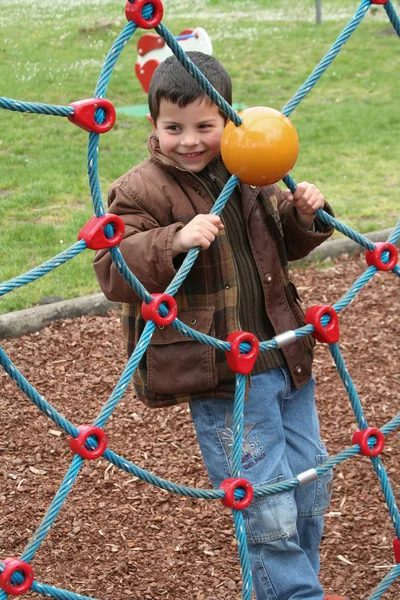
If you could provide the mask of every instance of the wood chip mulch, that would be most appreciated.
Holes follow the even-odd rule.
[[[38,581],[102,600],[130,599],[151,600],[240,600],[241,579],[230,511],[217,502],[196,501],[169,494],[140,481],[101,460],[86,462],[56,521],[32,562]],[[102,317],[89,317],[55,322],[38,333],[2,343],[14,363],[43,396],[76,425],[92,422],[117,382],[126,361],[117,313]],[[65,474],[72,456],[66,435],[44,416],[2,371],[0,381],[0,559],[21,554],[42,519]],[[321,580],[327,593],[348,594],[351,600],[365,600],[395,563],[392,546],[394,531],[371,460],[358,455],[335,468],[334,496],[326,520],[326,529],[322,547]],[[400,358],[399,279],[392,274],[379,273],[340,316],[341,334],[340,345],[370,425],[381,427],[400,411]],[[186,405],[153,412],[140,404],[129,389],[106,426],[112,450],[162,477],[193,487],[209,487]],[[315,362],[322,436],[331,455],[349,446],[356,423],[348,399],[327,348],[318,343]],[[365,269],[363,257],[342,257],[329,268],[296,270],[293,275],[306,306],[317,303],[334,304]],[[388,434],[382,458],[397,499],[400,494],[400,430]],[[386,600],[400,599],[400,583],[398,579],[384,596]],[[31,591],[24,598],[38,598]]]

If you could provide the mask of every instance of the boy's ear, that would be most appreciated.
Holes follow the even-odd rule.
[[[147,118],[152,126],[153,130],[156,131],[156,125],[150,113],[147,113]]]

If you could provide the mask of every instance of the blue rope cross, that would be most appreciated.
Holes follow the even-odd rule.
[[[282,113],[288,116],[313,88],[364,18],[374,0],[362,0],[356,12],[336,41],[305,82],[283,108]],[[175,494],[207,500],[224,500],[226,491],[186,487],[161,478],[143,469],[107,448],[103,455],[110,463],[148,483]],[[21,560],[29,564],[48,533],[77,477],[85,459],[76,454],[45,516],[21,556]],[[94,421],[94,426],[103,429],[125,392],[140,361],[147,349],[156,325],[149,319],[135,349],[128,361],[114,390]],[[24,377],[0,346],[0,364],[12,380],[40,410],[71,438],[76,438],[81,431],[51,406]],[[161,22],[155,28],[181,63],[213,101],[237,127],[243,121],[232,108],[215,90],[191,61],[166,27]],[[34,269],[0,285],[0,296],[38,279],[81,253],[88,246],[84,240],[80,240],[68,249]],[[94,93],[94,98],[104,98],[111,75],[121,52],[138,27],[133,21],[129,21],[112,46],[105,60]],[[235,477],[239,477],[242,454],[244,398],[246,381],[244,375],[237,374],[234,414],[233,466]],[[102,217],[105,213],[101,192],[98,169],[99,133],[90,132],[87,159],[88,178],[95,216]],[[345,364],[338,343],[328,345],[333,359],[348,395],[359,430],[365,430],[368,426],[355,386]],[[252,600],[252,583],[242,511],[232,508],[232,512],[238,544],[238,550],[243,579],[242,600]],[[27,102],[0,97],[0,108],[15,111],[72,118],[75,109],[70,106],[59,106]],[[399,545],[400,541],[400,516],[389,479],[379,456],[371,456],[372,465],[378,477]],[[110,253],[117,270],[144,302],[149,303],[152,297],[129,269],[118,247],[112,247]],[[194,330],[176,318],[172,324],[180,333],[200,343],[207,344],[221,351],[230,351],[230,342],[211,337]],[[316,213],[319,219],[355,241],[368,251],[373,251],[375,246],[371,241],[319,209]],[[377,266],[369,266],[333,308],[340,314],[378,271]],[[90,600],[94,599],[44,584],[32,579],[31,590],[44,596],[66,600]],[[171,297],[177,292],[191,269],[199,253],[199,248],[192,248],[166,291]],[[295,477],[275,484],[254,487],[254,496],[261,497],[292,489],[301,484],[302,472]],[[333,467],[358,454],[361,449],[359,444],[353,444],[313,470],[318,478]],[[396,564],[382,580],[367,600],[378,600],[400,575],[400,564]],[[211,211],[219,216],[239,181],[236,176],[231,176]],[[400,37],[400,20],[390,0],[383,6],[396,32]],[[379,430],[381,435],[386,436],[400,426],[400,412]],[[313,333],[313,325],[306,325],[288,334],[291,341]],[[260,351],[267,352],[280,347],[278,338],[260,342]],[[400,239],[400,219],[387,241],[395,245]],[[11,577],[11,584],[16,587],[24,583],[24,577],[18,569]],[[146,21],[153,16],[153,4],[146,4],[141,12]],[[93,113],[96,123],[104,123],[104,109],[99,108]],[[293,193],[297,183],[288,175],[283,181]],[[86,441],[86,448],[93,451],[98,443],[93,436]],[[246,492],[237,488],[233,495],[237,501],[243,498]],[[240,344],[240,352],[247,353],[251,346],[245,342]],[[377,439],[371,435],[367,446],[372,449]],[[0,587],[0,600],[7,599],[7,592]],[[111,237],[113,232],[111,224],[105,230],[106,237]],[[0,562],[0,578],[7,566],[6,562]],[[396,265],[392,270],[395,275],[400,276],[400,268]],[[168,310],[161,304],[160,314],[165,315]],[[387,252],[382,255],[382,262],[388,262]],[[329,319],[324,317],[321,323],[325,326]]]

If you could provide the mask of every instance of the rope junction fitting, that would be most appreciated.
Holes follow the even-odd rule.
[[[78,242],[62,253],[28,272],[0,285],[0,296],[42,277],[87,249],[107,248],[118,271],[143,301],[142,313],[147,325],[115,388],[92,425],[75,426],[62,415],[33,388],[0,346],[0,363],[8,375],[33,403],[67,435],[74,455],[70,466],[46,514],[20,558],[10,557],[0,560],[0,600],[5,600],[8,594],[21,596],[30,589],[40,595],[67,600],[95,600],[88,597],[40,583],[36,580],[30,564],[58,515],[62,506],[74,484],[84,461],[102,457],[110,463],[152,485],[172,493],[198,499],[219,500],[231,509],[237,538],[243,579],[242,600],[251,600],[252,584],[242,511],[256,497],[264,497],[292,489],[321,477],[333,467],[359,454],[369,456],[378,478],[395,532],[393,544],[395,564],[367,599],[378,600],[400,575],[400,516],[389,479],[380,457],[386,436],[400,426],[400,412],[380,429],[368,426],[358,394],[340,351],[338,314],[349,304],[378,271],[389,271],[400,277],[396,244],[400,238],[400,219],[386,243],[375,244],[320,209],[315,212],[318,219],[336,229],[366,249],[367,269],[334,306],[314,306],[307,312],[306,325],[296,330],[284,332],[269,340],[259,342],[253,334],[246,332],[232,332],[225,341],[202,334],[179,321],[174,295],[181,285],[197,258],[200,248],[192,248],[164,294],[151,295],[129,269],[118,247],[124,233],[124,224],[119,217],[105,213],[98,172],[99,135],[112,129],[115,122],[115,108],[105,97],[110,78],[120,54],[138,27],[155,29],[182,64],[211,99],[238,128],[244,121],[209,83],[186,55],[176,39],[162,23],[163,7],[161,0],[128,0],[125,11],[128,22],[112,46],[105,60],[92,98],[73,102],[68,107],[28,102],[0,97],[0,108],[21,112],[64,117],[89,133],[87,166],[94,215],[78,234]],[[224,481],[219,490],[186,487],[161,478],[141,468],[110,450],[104,427],[124,394],[156,328],[159,324],[173,327],[188,338],[226,352],[229,366],[236,375],[236,389],[234,405],[233,477]],[[253,486],[240,476],[243,434],[243,413],[247,374],[251,372],[258,354],[282,347],[310,334],[323,343],[327,343],[340,377],[348,394],[358,427],[351,440],[353,444],[317,467],[309,468],[289,480],[263,486]],[[360,24],[372,5],[382,5],[396,32],[400,37],[400,20],[390,0],[362,0],[357,10],[334,44],[300,88],[280,112],[287,117],[313,88]],[[240,180],[232,174],[212,209],[213,214],[220,214]],[[293,193],[297,184],[290,175],[285,175],[282,180]]]

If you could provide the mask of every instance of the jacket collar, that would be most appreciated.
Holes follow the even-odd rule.
[[[156,132],[152,132],[148,139],[148,148],[150,155],[151,159],[160,166],[170,171],[177,170],[184,173],[193,174],[191,171],[184,169],[177,164],[174,160],[167,157],[162,153],[159,142]],[[204,171],[208,171],[213,172],[214,168],[220,160],[218,155],[205,167]]]
[[[152,132],[148,139],[148,148],[152,160],[162,168],[171,172],[177,171],[193,176],[193,175],[190,171],[183,169],[174,161],[166,156],[162,153],[156,132]],[[242,197],[244,217],[247,218],[256,199],[260,191],[260,187],[251,186],[244,184],[240,184],[242,191]],[[214,172],[214,161],[216,166],[220,159],[221,158],[217,157],[205,168],[210,172]]]
[[[148,139],[148,149],[152,160],[160,166],[168,169],[169,170],[173,169],[177,169],[181,170],[177,163],[163,154],[160,147],[159,140],[157,136],[156,132],[152,132]]]

